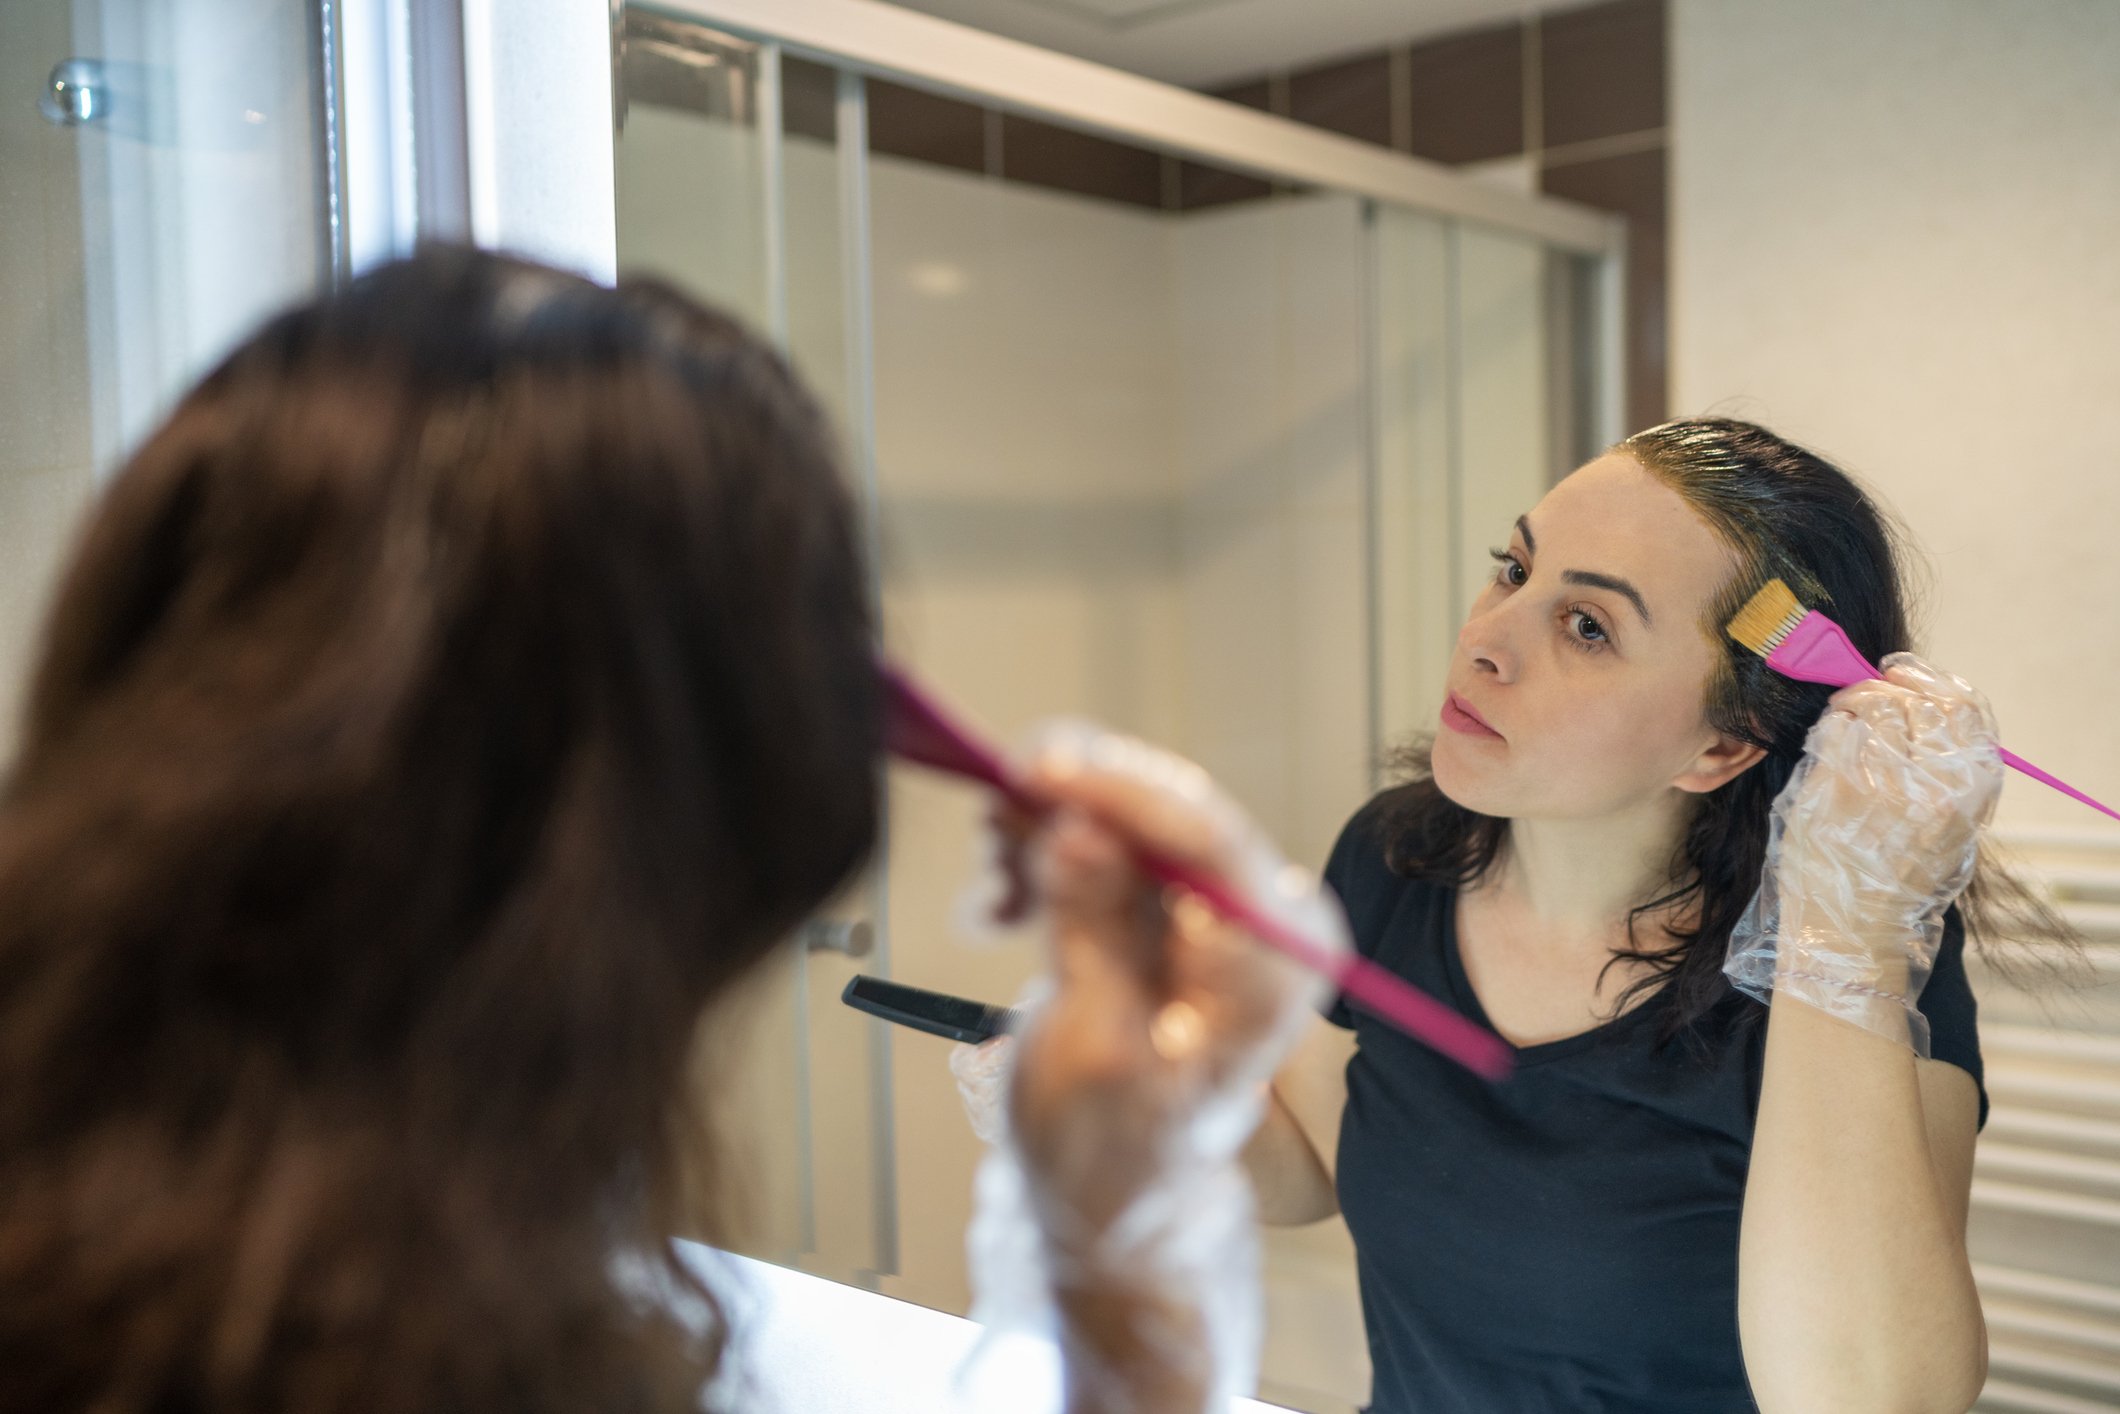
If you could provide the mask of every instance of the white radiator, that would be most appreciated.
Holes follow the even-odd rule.
[[[1973,979],[1980,1005],[1991,1114],[1977,1149],[1969,1240],[1990,1334],[1990,1378],[1977,1409],[1998,1414],[2109,1414],[2120,1407],[2120,831],[2017,831],[2002,842],[2088,939],[2088,958],[2075,987],[2023,990],[1974,960]]]

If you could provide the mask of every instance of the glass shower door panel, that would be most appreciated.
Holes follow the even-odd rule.
[[[1176,669],[1185,715],[1173,744],[1199,761],[1244,804],[1294,861],[1319,868],[1343,824],[1370,792],[1371,739],[1366,556],[1371,405],[1364,335],[1374,297],[1363,268],[1367,235],[1363,202],[1332,192],[1286,192],[1181,214],[1169,220],[1175,335],[1172,495],[1178,534],[1169,574],[1181,601]],[[1352,1408],[1367,1392],[1367,1372],[1351,1241],[1342,1222],[1331,1221],[1263,1233],[1266,1330],[1260,1365],[1261,1397],[1296,1408]]]
[[[1367,421],[1363,204],[1342,194],[1305,191],[1185,216],[1173,223],[1177,336],[1178,579],[1184,604],[1182,663],[1187,713],[1178,742],[1236,793],[1293,857],[1317,865],[1367,788],[1370,732],[1365,580]]]
[[[898,144],[873,159],[878,474],[890,649],[1002,741],[1020,741],[1042,718],[1082,715],[1174,747],[1203,762],[1297,858],[1316,864],[1369,788],[1363,510],[1366,420],[1362,204],[1341,194],[1286,191],[1075,133],[886,88],[878,131]],[[957,784],[898,771],[891,780],[889,911],[894,975],[916,985],[1006,1003],[1044,963],[1036,935],[968,940],[959,901],[978,861],[984,800]],[[944,1309],[965,1310],[964,1231],[981,1154],[947,1069],[948,1043],[899,1030],[892,1038],[904,1266],[887,1291]],[[1266,1380],[1276,1393],[1360,1397],[1363,1356],[1352,1264],[1342,1228],[1323,1225],[1270,1238]]]
[[[1170,575],[1168,275],[1163,225],[1158,215],[880,150],[871,157],[877,445],[887,645],[940,694],[1006,743],[1051,714],[1086,714],[1169,740],[1180,716],[1175,679],[1177,603]],[[963,785],[896,768],[890,776],[889,925],[894,976],[914,985],[993,1002],[1011,1002],[1041,961],[1036,938],[1019,935],[977,947],[965,938],[958,901],[979,859],[984,800]],[[968,1309],[963,1240],[982,1146],[968,1125],[947,1065],[950,1043],[896,1028],[891,1037],[902,1265],[888,1292],[944,1310]],[[875,102],[878,139],[890,139],[892,113],[919,112],[916,99],[886,90]],[[944,111],[964,119],[976,152],[982,115]]]
[[[1491,572],[1485,549],[1506,539],[1515,517],[1531,508],[1573,453],[1576,405],[1562,396],[1572,387],[1572,348],[1559,345],[1551,253],[1532,242],[1386,207],[1375,214],[1376,314],[1377,565],[1380,726],[1386,744],[1433,727],[1457,627]]]
[[[1393,208],[1380,208],[1373,220],[1376,494],[1375,551],[1376,661],[1374,666],[1380,746],[1390,749],[1435,728],[1458,628],[1493,571],[1486,549],[1507,540],[1513,520],[1533,507],[1552,481],[1588,454],[1594,398],[1592,316],[1580,263],[1529,240]]]
[[[1554,479],[1553,424],[1550,379],[1547,250],[1528,239],[1462,226],[1457,231],[1456,295],[1460,445],[1460,494],[1457,510],[1459,615],[1486,582],[1493,568],[1484,549],[1505,542],[1514,519],[1530,510]]]
[[[840,142],[840,125],[861,118],[861,88],[838,72],[696,25],[629,11],[624,25],[617,163],[619,269],[667,279],[775,340],[837,425],[857,482],[867,418],[862,397],[868,351],[851,318],[862,253],[855,239],[860,154]],[[878,921],[879,879],[873,872],[849,884],[710,1027],[701,1073],[729,1130],[727,1148],[749,1183],[750,1202],[726,1240],[757,1256],[870,1287],[896,1263],[888,1055],[876,1024],[838,1000],[848,978],[886,966],[889,945]]]
[[[1452,360],[1452,231],[1445,221],[1398,208],[1382,207],[1373,214],[1375,380],[1376,517],[1372,528],[1375,569],[1378,729],[1381,746],[1394,745],[1434,726],[1459,620],[1462,546],[1457,533],[1455,460],[1457,371]]]
[[[1547,252],[1547,347],[1549,408],[1548,455],[1555,480],[1596,457],[1608,442],[1617,439],[1623,429],[1605,426],[1608,402],[1613,402],[1607,380],[1610,374],[1601,365],[1605,336],[1600,298],[1600,262],[1595,258],[1558,250]]]
[[[801,1265],[818,1274],[871,1288],[899,1268],[889,1027],[841,1003],[842,989],[856,975],[889,973],[890,935],[881,922],[886,877],[880,868],[869,870],[828,907],[811,936],[803,977],[808,1023],[808,1111],[812,1137],[813,1244]],[[862,495],[868,417],[866,361],[870,353],[856,308],[865,284],[860,177],[867,155],[848,133],[866,116],[860,79],[823,66],[786,58],[778,77],[784,132],[781,150],[785,338],[790,357],[839,428],[857,495]]]
[[[142,0],[12,0],[0,9],[0,759],[13,751],[22,688],[58,564],[99,481],[170,408],[182,391],[267,313],[314,291],[329,273],[329,247],[311,8],[254,0],[201,0],[178,7]]]
[[[629,12],[624,28],[615,170],[619,267],[622,273],[652,273],[670,281],[763,331],[771,322],[766,215],[769,151],[759,124],[760,50],[755,44]]]
[[[769,328],[773,309],[767,205],[775,172],[761,121],[761,52],[757,45],[630,12],[623,30],[616,163],[618,265],[622,274],[653,274],[762,330]],[[793,1265],[815,1247],[812,1135],[809,1120],[808,1014],[802,950],[784,947],[703,1026],[698,1076],[720,1125],[729,1178],[742,1200],[714,1237],[750,1254]]]

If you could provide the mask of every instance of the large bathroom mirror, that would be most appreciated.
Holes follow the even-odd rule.
[[[1315,865],[1377,781],[1381,748],[1432,719],[1455,622],[1487,568],[1482,550],[1556,477],[1600,445],[1617,387],[1606,351],[1612,222],[1560,204],[1520,197],[1484,219],[1325,181],[1297,164],[1235,166],[1109,114],[1060,116],[979,92],[973,75],[949,85],[714,21],[707,6],[627,7],[620,51],[616,184],[618,267],[666,276],[772,332],[837,417],[871,521],[887,650],[1003,741],[1052,716],[1083,715],[1176,747],[1210,768],[1297,858]],[[963,1240],[980,1150],[946,1064],[951,1043],[875,1022],[837,1003],[847,979],[864,972],[989,1002],[1011,1002],[1041,964],[1035,936],[967,939],[959,905],[977,865],[984,801],[955,783],[893,769],[886,845],[871,876],[746,1003],[722,1083],[729,1121],[766,1165],[743,1244],[757,1255],[951,1312],[969,1309]],[[1351,1409],[1367,1385],[1350,1242],[1338,1221],[1270,1233],[1263,1397],[1309,1409]],[[1261,115],[1196,99],[1201,130]]]

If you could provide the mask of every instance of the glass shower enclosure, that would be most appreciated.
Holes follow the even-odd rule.
[[[1618,223],[1265,115],[883,6],[839,0],[664,0],[624,6],[615,32],[617,265],[670,278],[771,333],[837,419],[868,518],[887,650],[1004,741],[1053,716],[1086,716],[1176,747],[1211,769],[1299,861],[1321,863],[1340,825],[1377,785],[1387,748],[1432,724],[1457,623],[1485,571],[1484,551],[1555,477],[1618,437]],[[802,945],[711,1033],[718,1108],[757,1173],[741,1244],[759,1255],[951,1311],[968,1306],[962,1243],[979,1146],[964,1120],[941,1041],[873,1022],[837,1003],[846,980],[863,971],[989,1001],[1010,1001],[1040,965],[1035,936],[969,939],[960,902],[976,865],[982,801],[949,782],[893,771],[886,841],[869,876],[805,930]],[[1337,1223],[1270,1235],[1264,1396],[1309,1409],[1351,1408],[1367,1388],[1351,1252]]]
[[[196,0],[178,13],[143,0],[14,0],[0,11],[0,760],[12,755],[24,691],[61,562],[101,481],[172,406],[178,394],[266,314],[329,283],[341,253],[334,223],[325,52],[330,35],[317,12],[264,0]]]

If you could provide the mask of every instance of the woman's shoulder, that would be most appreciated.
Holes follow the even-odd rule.
[[[1405,808],[1409,786],[1399,785],[1380,791],[1358,808],[1342,827],[1330,852],[1324,870],[1327,880],[1339,887],[1341,879],[1351,879],[1366,872],[1389,869],[1388,858],[1392,821]]]
[[[1406,976],[1415,965],[1415,957],[1447,917],[1447,899],[1454,889],[1393,867],[1393,847],[1405,825],[1405,812],[1418,806],[1405,785],[1381,791],[1357,810],[1342,829],[1324,872],[1325,880],[1344,907],[1356,952]],[[1356,1020],[1343,997],[1327,1013],[1328,1021],[1352,1030]]]
[[[1392,863],[1393,843],[1404,826],[1406,813],[1417,805],[1414,785],[1399,785],[1380,792],[1358,809],[1342,828],[1324,869],[1325,880],[1346,906],[1359,939],[1366,919],[1389,913],[1409,893],[1422,893],[1447,887],[1401,871]]]

